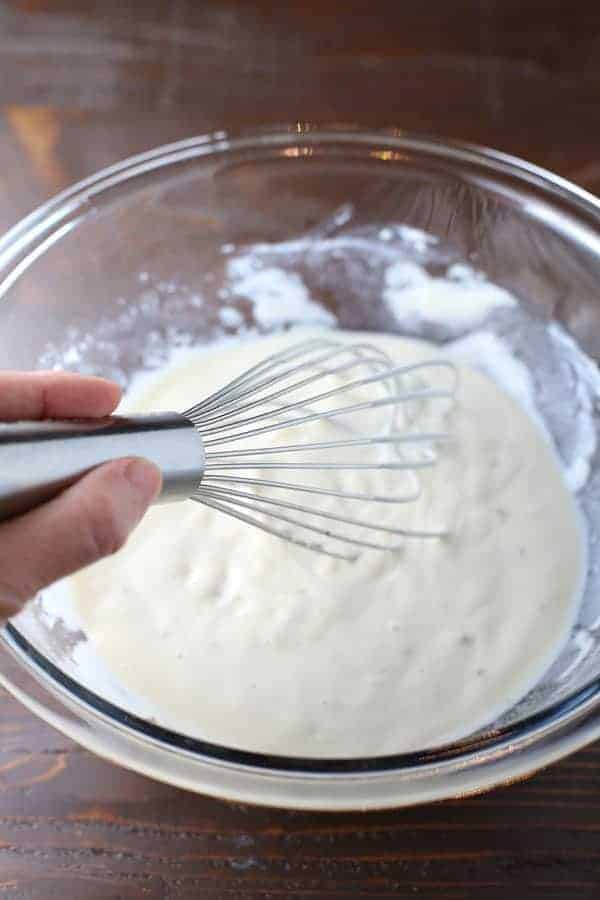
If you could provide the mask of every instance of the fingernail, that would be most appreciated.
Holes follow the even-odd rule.
[[[145,506],[149,506],[156,498],[160,492],[162,484],[162,476],[158,467],[146,459],[138,458],[129,461],[122,474],[134,489],[140,500]]]

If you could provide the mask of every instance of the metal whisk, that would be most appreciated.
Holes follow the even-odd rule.
[[[430,401],[437,400],[448,409],[454,398],[457,378],[454,364],[441,359],[398,366],[380,349],[368,343],[346,343],[320,338],[297,343],[257,364],[212,395],[183,412],[79,421],[0,424],[0,520],[22,514],[59,493],[96,465],[123,456],[143,456],[155,462],[163,472],[163,490],[157,502],[191,499],[298,545],[336,557],[353,559],[361,548],[394,549],[399,539],[441,537],[444,530],[403,527],[397,520],[397,506],[417,500],[420,492],[419,471],[435,465],[438,445],[450,439],[443,427],[443,413],[433,420],[436,427],[422,429],[422,423],[429,424]]]

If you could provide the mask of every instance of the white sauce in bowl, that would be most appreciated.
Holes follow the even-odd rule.
[[[444,540],[407,540],[397,553],[367,552],[353,565],[294,547],[233,519],[191,503],[154,508],[122,552],[73,578],[73,593],[88,636],[119,681],[151,705],[160,724],[213,742],[257,751],[316,757],[358,757],[422,749],[469,734],[497,717],[528,692],[561,649],[577,612],[585,566],[585,548],[578,511],[546,434],[517,401],[487,377],[461,363],[458,402],[449,423],[456,442],[423,481],[423,497],[394,514],[411,527],[446,526],[451,536]],[[183,409],[270,353],[299,338],[292,334],[186,353],[182,361],[166,368],[131,394],[128,409]],[[400,363],[441,355],[425,343],[392,336],[368,335]],[[376,474],[378,491],[391,490],[390,473]],[[472,348],[456,346],[456,360],[472,355]]]

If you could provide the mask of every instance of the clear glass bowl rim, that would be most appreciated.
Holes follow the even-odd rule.
[[[421,794],[410,792],[409,803],[456,795],[457,783],[452,788],[452,773],[472,771],[473,777],[460,778],[460,794],[482,790],[504,781],[523,776],[600,736],[600,678],[594,679],[562,701],[506,727],[426,751],[363,759],[306,759],[247,752],[192,739],[132,715],[89,690],[65,674],[34,647],[11,623],[0,633],[0,683],[43,718],[98,753],[137,770],[135,749],[141,742],[198,763],[215,772],[222,767],[242,776],[242,784],[230,790],[216,779],[214,788],[202,778],[198,787],[192,775],[171,775],[164,767],[146,764],[143,769],[155,778],[193,789],[250,802],[313,808],[360,808],[403,805],[402,785],[413,776],[424,777]],[[548,203],[559,201],[573,214],[600,228],[600,200],[584,190],[539,166],[489,148],[393,129],[376,131],[353,125],[319,125],[299,123],[249,131],[218,131],[160,147],[126,159],[75,184],[32,212],[0,238],[0,299],[45,249],[77,225],[94,197],[125,182],[176,163],[217,154],[298,146],[324,149],[338,145],[367,148],[376,157],[382,149],[438,157],[446,161],[483,167],[490,176],[509,176],[540,191]],[[303,798],[297,786],[316,777],[336,787],[337,799],[326,804]],[[371,802],[360,787],[364,780],[378,776],[398,776],[398,790]],[[260,775],[275,779],[266,800],[260,789]],[[110,750],[104,738],[108,726],[121,752]],[[498,763],[509,755],[514,759],[510,767]],[[65,703],[65,717],[56,710]],[[248,790],[243,787],[245,773],[248,777]]]

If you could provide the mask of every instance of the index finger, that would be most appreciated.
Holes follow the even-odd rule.
[[[62,372],[19,372],[5,371],[0,373],[0,420],[8,421],[31,420],[50,418],[94,418],[106,416],[113,412],[119,402],[121,395],[120,389],[115,383],[101,378]]]

